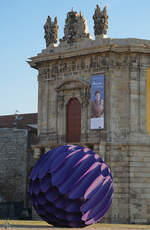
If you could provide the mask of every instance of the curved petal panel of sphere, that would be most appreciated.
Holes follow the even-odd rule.
[[[38,215],[48,223],[58,227],[78,227],[80,228],[100,221],[101,219],[109,209],[112,202],[113,186],[112,179],[112,175],[108,166],[98,154],[86,147],[75,145],[64,145],[53,149],[44,154],[38,161],[32,170],[29,183],[29,193],[31,201]]]

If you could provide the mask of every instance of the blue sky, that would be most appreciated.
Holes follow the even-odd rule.
[[[109,22],[108,37],[117,38],[123,38],[132,37],[150,40],[150,29],[149,25],[150,21],[150,0],[99,0],[101,1],[93,0],[57,0],[53,1],[47,0],[0,0],[0,7],[1,11],[0,16],[0,49],[1,53],[0,58],[0,115],[14,114],[17,109],[21,113],[28,113],[37,112],[37,99],[38,92],[37,71],[30,68],[26,61],[30,57],[35,56],[45,47],[44,32],[43,25],[45,24],[48,14],[53,18],[57,15],[59,26],[59,38],[63,38],[63,31],[67,12],[73,8],[79,12],[81,11],[87,21],[90,33],[93,37],[93,21],[92,16],[97,3],[102,7],[107,4],[107,6],[109,17]]]

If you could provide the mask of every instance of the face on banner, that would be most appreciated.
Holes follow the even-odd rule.
[[[96,75],[91,77],[91,129],[103,129],[104,127],[104,75]]]

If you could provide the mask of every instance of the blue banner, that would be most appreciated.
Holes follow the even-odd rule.
[[[104,127],[104,75],[96,75],[91,77],[91,129],[103,129]]]

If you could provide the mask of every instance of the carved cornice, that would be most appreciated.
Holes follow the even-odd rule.
[[[79,83],[85,87],[89,85],[89,82],[78,77],[79,76],[85,75],[85,73],[87,73],[91,75],[94,74],[107,71],[110,69],[116,69],[127,68],[131,71],[146,70],[146,68],[150,68],[150,64],[140,64],[138,60],[138,58],[136,58],[135,62],[132,62],[132,61],[127,54],[127,58],[119,59],[112,56],[105,55],[103,54],[102,56],[98,55],[95,55],[89,56],[87,60],[85,62],[83,57],[78,58],[78,61],[71,61],[73,60],[64,61],[57,63],[45,66],[40,67],[38,76],[38,80],[40,81],[44,81],[48,80],[50,81],[54,81],[58,78],[60,82],[62,78],[63,78],[66,83],[60,83],[63,84],[67,84],[67,82],[72,81],[76,81],[76,85],[78,80],[81,82]],[[77,87],[80,88],[82,87]]]
[[[100,53],[129,53],[127,54],[136,53],[141,53],[150,55],[150,41],[148,40],[136,39],[112,39],[108,38],[104,39],[98,38],[100,39],[93,40],[89,39],[82,42],[77,43],[73,43],[73,45],[72,46],[66,45],[66,47],[60,47],[62,46],[55,47],[48,49],[48,48],[42,51],[41,53],[34,57],[31,57],[29,61],[27,62],[31,65],[30,66],[36,69],[38,69],[42,62],[50,62],[55,60],[68,59],[68,58],[81,56]]]

